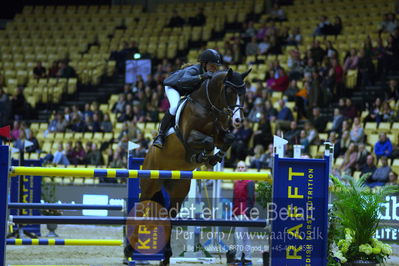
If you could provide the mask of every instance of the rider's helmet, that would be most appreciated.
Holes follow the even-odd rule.
[[[222,58],[221,56],[216,50],[212,49],[206,49],[208,50],[204,50],[199,56],[198,61],[202,63],[213,63],[219,65],[223,64],[222,63]]]

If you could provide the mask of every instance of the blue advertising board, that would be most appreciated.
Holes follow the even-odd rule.
[[[40,203],[41,199],[41,191],[42,177],[38,176],[16,176],[11,178],[10,191],[10,202],[33,203]],[[11,215],[26,215],[33,216],[41,215],[40,210],[28,209],[21,209],[19,210],[13,209],[9,211]],[[40,225],[36,224],[29,225],[14,225],[14,230],[16,230],[18,226],[24,230],[31,233],[41,236]],[[41,160],[24,160],[23,166],[39,167],[42,165]],[[18,160],[12,160],[12,166],[19,166]],[[23,183],[20,186],[20,180]]]
[[[320,266],[327,265],[328,213],[329,156],[327,156],[323,159],[306,159],[280,158],[276,154],[274,158],[273,199],[273,203],[269,211],[269,217],[272,221],[271,250],[271,265],[276,266],[286,265],[305,266]]]

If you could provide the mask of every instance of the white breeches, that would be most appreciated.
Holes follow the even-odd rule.
[[[178,91],[171,87],[167,86],[165,86],[165,92],[170,104],[170,106],[169,111],[171,115],[176,115],[177,110],[179,101],[180,101],[180,94]]]

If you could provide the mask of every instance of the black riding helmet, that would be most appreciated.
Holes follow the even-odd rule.
[[[216,50],[212,49],[206,49],[208,50],[204,50],[199,56],[198,61],[202,63],[214,63],[218,65],[221,65],[222,63],[222,58],[221,56]]]

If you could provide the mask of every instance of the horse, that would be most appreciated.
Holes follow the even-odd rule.
[[[211,79],[204,81],[199,89],[190,94],[180,114],[180,118],[174,128],[175,134],[170,134],[166,137],[164,147],[160,149],[154,146],[150,147],[143,164],[142,169],[157,170],[184,170],[191,171],[203,165],[213,165],[220,161],[234,140],[234,136],[230,131],[230,119],[234,128],[240,127],[243,119],[243,106],[246,87],[244,81],[251,69],[241,74],[228,69],[214,73]],[[168,180],[140,179],[140,186],[141,190],[140,201],[155,201],[164,207],[164,201],[161,190],[163,186],[170,197],[170,208],[177,210],[170,214],[172,219],[176,216],[189,191],[191,180]],[[169,234],[169,241],[164,250],[164,261],[160,263],[167,266],[172,255],[170,245],[170,231]],[[221,149],[214,155],[214,147]]]

